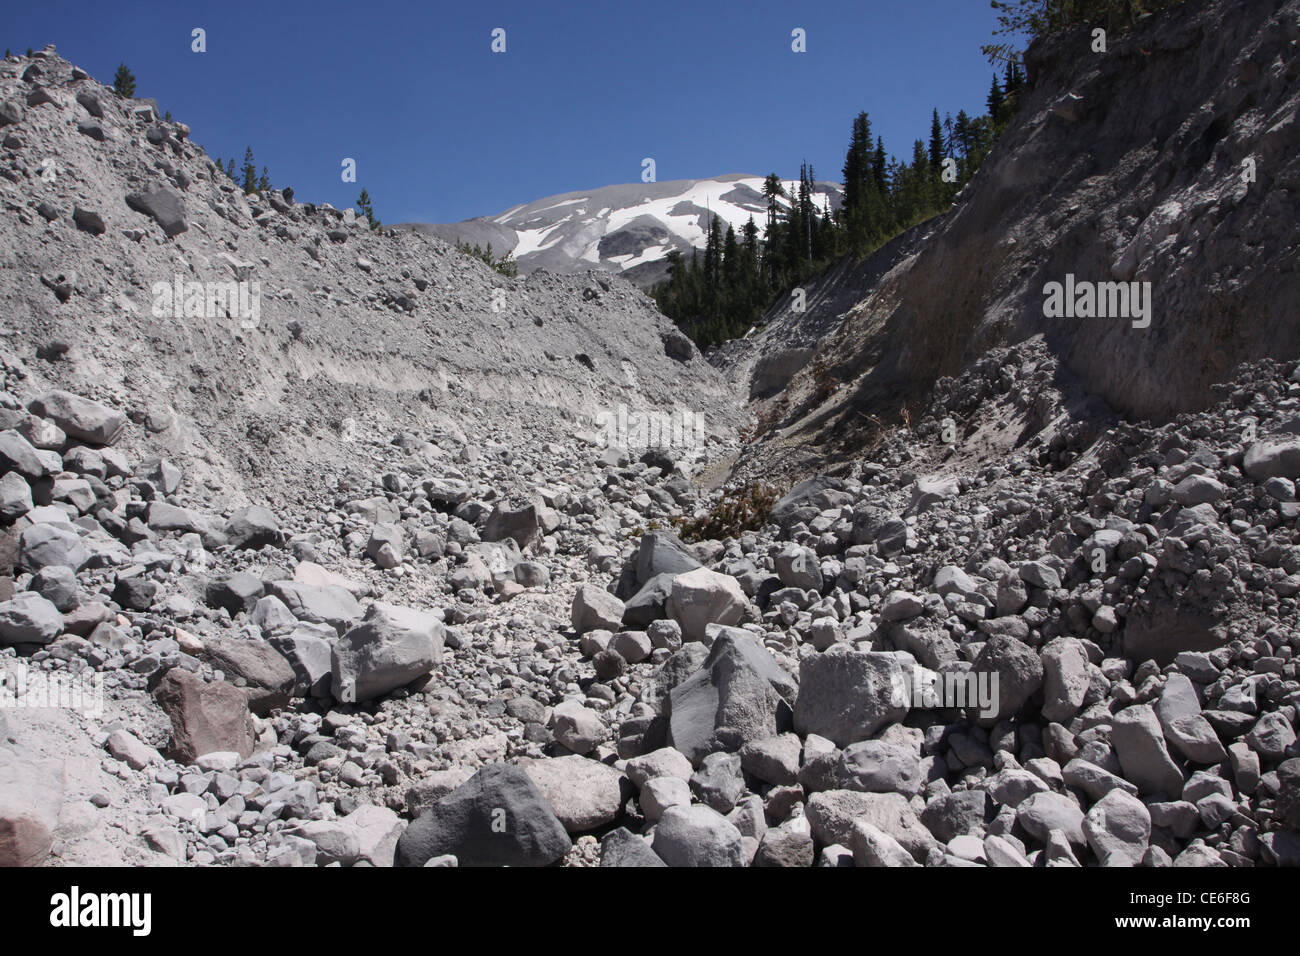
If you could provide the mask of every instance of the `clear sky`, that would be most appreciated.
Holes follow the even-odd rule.
[[[996,24],[987,0],[687,0],[459,3],[310,0],[141,2],[137,0],[6,2],[0,44],[18,52],[55,43],[59,53],[107,85],[123,60],[137,77],[137,96],[154,97],[214,157],[241,159],[248,145],[275,185],[292,185],[299,200],[351,205],[364,185],[382,221],[450,221],[494,213],[551,194],[640,180],[643,157],[654,158],[658,181],[736,173],[797,175],[801,160],[812,161],[819,179],[839,179],[853,115],[866,109],[889,152],[910,158],[912,140],[928,137],[930,109],[981,114],[993,70],[979,51]],[[357,185],[340,181],[344,157],[357,160]],[[206,53],[192,53],[191,30],[206,30]],[[505,29],[506,52],[491,52],[493,29]],[[793,53],[791,32],[806,30],[806,53]]]

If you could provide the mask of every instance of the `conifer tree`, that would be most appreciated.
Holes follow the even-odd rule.
[[[941,170],[945,155],[943,131],[938,109],[933,108],[932,121],[928,153],[931,174],[937,176]]]
[[[250,147],[246,147],[245,155],[242,170],[242,184],[243,190],[246,194],[250,194],[256,191],[257,181],[257,176],[253,153]]]
[[[992,84],[986,101],[989,115],[997,122],[1001,122],[1003,117],[1003,111],[1006,101],[1005,94],[996,74],[992,77]]]
[[[117,95],[124,98],[130,98],[135,95],[136,85],[136,79],[124,62],[118,66],[114,79],[114,89]]]
[[[371,200],[367,190],[363,187],[356,204],[358,210],[366,219],[371,229],[377,228],[381,223],[375,218]],[[488,243],[485,253],[480,253],[476,245],[474,252],[481,258],[490,265],[497,266],[498,262],[493,257],[491,243]]]

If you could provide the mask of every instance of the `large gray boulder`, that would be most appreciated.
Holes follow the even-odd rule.
[[[584,584],[577,589],[571,607],[571,623],[575,632],[580,635],[592,630],[605,630],[616,632],[620,629],[625,608],[623,601],[607,591],[593,584]]]
[[[631,794],[631,784],[624,775],[611,766],[579,755],[571,755],[556,758],[527,760],[520,764],[540,791],[568,833],[580,834],[604,827],[616,819],[624,802]]]
[[[11,429],[0,430],[0,471],[15,472],[30,481],[36,481],[48,475],[49,470],[32,444],[18,431]]]
[[[268,545],[279,547],[283,542],[284,535],[274,514],[265,507],[253,505],[239,509],[231,517],[225,526],[225,533],[228,543],[236,549],[249,549],[256,550]]]
[[[360,623],[346,632],[334,645],[332,659],[332,692],[336,700],[354,702],[369,700],[409,683],[431,671],[441,660],[444,638],[444,627],[439,615],[380,602],[373,602]]]
[[[1300,437],[1282,437],[1264,440],[1253,444],[1244,454],[1243,469],[1248,476],[1258,482],[1277,477],[1291,479],[1300,478]]]
[[[600,866],[622,868],[661,868],[667,865],[654,851],[647,840],[623,827],[619,827],[606,834],[601,840]]]
[[[622,599],[626,600],[636,593],[655,577],[665,574],[673,577],[700,567],[700,563],[678,537],[666,531],[653,531],[642,535],[636,554],[629,559],[623,570],[615,593]]]
[[[147,190],[131,193],[125,197],[126,205],[135,211],[153,218],[162,228],[166,236],[170,238],[188,230],[188,225],[185,219],[185,206],[180,194],[167,187],[157,186]]]
[[[120,437],[127,424],[127,417],[125,413],[102,404],[62,390],[55,390],[34,400],[30,405],[30,410],[35,414],[51,420],[71,438],[93,445],[111,445]]]
[[[1044,673],[1043,704],[1042,714],[1047,720],[1062,723],[1068,722],[1082,707],[1090,682],[1089,662],[1082,642],[1074,638],[1059,638],[1049,643],[1042,651],[1041,658]]]
[[[738,581],[733,577],[701,568],[678,575],[674,580],[666,607],[668,616],[681,626],[684,641],[704,641],[707,625],[713,623],[727,626],[737,624],[743,616],[748,601]]]
[[[272,710],[287,707],[297,683],[295,672],[283,655],[268,643],[260,641],[217,638],[204,641],[204,653],[216,668],[220,669],[227,679],[248,691],[248,705],[251,712],[262,717],[268,716]]]
[[[1182,793],[1184,779],[1181,771],[1169,755],[1156,712],[1149,705],[1134,705],[1120,711],[1113,719],[1110,741],[1126,778],[1137,786],[1143,795],[1162,793],[1171,799],[1178,799]]]
[[[40,594],[30,591],[23,591],[15,594],[12,599],[0,603],[0,646],[25,645],[47,645],[63,631],[63,617],[56,606]]]
[[[669,866],[684,867],[739,867],[745,865],[746,859],[740,831],[721,814],[707,806],[696,804],[688,806],[675,806],[667,809],[655,827],[653,849]]]
[[[792,704],[798,692],[798,684],[755,639],[742,633],[728,632],[716,640],[698,671],[672,690],[669,696],[669,730],[672,744],[697,767],[708,753],[720,750],[735,751],[747,743],[776,736],[789,728]]]
[[[848,847],[854,843],[854,826],[861,821],[868,822],[897,841],[917,862],[924,862],[931,848],[939,845],[928,829],[918,819],[907,798],[899,794],[866,793],[848,790],[831,790],[814,793],[807,803],[806,813],[814,838],[823,845],[837,844]]]
[[[798,698],[794,710],[794,729],[801,735],[815,734],[831,739],[839,748],[869,738],[888,724],[900,721],[907,715],[910,671],[905,668],[905,657],[897,654],[855,651],[846,645],[836,645],[821,654],[809,654],[801,663]]]
[[[538,538],[541,532],[537,506],[531,503],[514,508],[505,502],[497,502],[489,516],[482,534],[482,540],[489,542],[503,541],[508,538],[513,539],[520,549],[525,549]]]
[[[1089,844],[1103,866],[1133,867],[1140,864],[1148,847],[1152,826],[1151,816],[1146,806],[1136,797],[1117,789],[1113,790],[1095,804],[1085,816],[1084,832]]]
[[[340,636],[363,616],[361,606],[351,592],[342,586],[310,584],[298,581],[267,581],[267,588],[271,594],[280,599],[299,620],[331,625]]]
[[[394,864],[400,866],[422,866],[435,856],[454,855],[461,866],[547,866],[560,860],[572,847],[570,838],[544,796],[522,767],[497,763],[485,767],[414,820],[398,840]]]
[[[997,635],[990,639],[977,657],[972,668],[976,675],[987,674],[990,688],[995,688],[996,713],[986,717],[982,711],[977,718],[982,726],[992,726],[999,721],[1017,715],[1042,687],[1044,674],[1043,664],[1037,651],[1017,638],[1006,635]]]
[[[46,567],[55,566],[69,567],[74,571],[80,570],[89,560],[91,554],[73,527],[54,523],[40,523],[24,529],[19,537],[19,547],[22,569],[34,573]]]

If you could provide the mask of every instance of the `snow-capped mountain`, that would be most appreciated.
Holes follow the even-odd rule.
[[[495,255],[513,254],[522,273],[543,269],[564,274],[597,269],[619,273],[645,288],[666,276],[666,255],[675,248],[685,253],[705,246],[710,214],[733,226],[738,234],[751,215],[762,233],[767,213],[762,176],[732,174],[710,179],[621,184],[552,196],[512,208],[496,216],[476,218],[448,224],[401,224],[397,226],[434,234],[446,240],[491,247]],[[838,209],[843,189],[836,183],[818,182],[814,201],[819,208]],[[788,196],[797,195],[798,180],[782,183]]]

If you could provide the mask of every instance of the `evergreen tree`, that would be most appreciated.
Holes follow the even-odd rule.
[[[268,192],[271,188],[267,166],[263,166],[262,173],[258,181],[257,188],[259,192]]]
[[[247,194],[251,194],[256,190],[257,182],[257,176],[253,153],[250,147],[246,147],[245,155],[242,170],[242,183],[243,191]]]
[[[989,115],[993,117],[996,122],[1001,122],[1003,115],[1003,111],[1006,101],[1005,94],[996,74],[993,75],[991,87],[986,101]]]
[[[356,203],[357,209],[366,219],[371,229],[377,228],[381,223],[375,218],[371,200],[367,191],[364,186]],[[480,254],[475,246],[475,253],[490,265],[497,266],[497,261],[493,256],[491,243],[488,244],[485,254]]]
[[[724,287],[727,291],[727,298],[735,297],[738,288],[742,265],[740,259],[741,254],[734,228],[728,223],[722,246],[722,275]]]
[[[764,195],[767,199],[767,237],[770,238],[775,226],[779,205],[778,198],[785,195],[783,186],[780,177],[774,172],[769,174],[765,179],[763,190]]]
[[[938,175],[941,169],[945,153],[943,131],[938,109],[934,108],[932,116],[932,122],[928,153],[929,162],[932,175]]]
[[[872,174],[877,189],[882,195],[887,192],[889,188],[887,170],[887,158],[882,136],[878,137],[876,150],[872,162]]]
[[[225,171],[228,178],[234,181],[236,173],[234,158],[232,158],[227,161],[227,166]]]
[[[970,116],[963,110],[958,115],[954,129],[955,151],[958,156],[964,159],[970,155],[973,139]]]
[[[135,95],[136,85],[136,79],[124,62],[117,69],[114,79],[114,89],[117,95],[124,98],[130,98]]]
[[[858,254],[865,252],[872,241],[878,228],[878,191],[873,163],[871,126],[868,114],[862,111],[853,121],[850,142],[842,169],[844,192],[842,215],[849,248]]]

